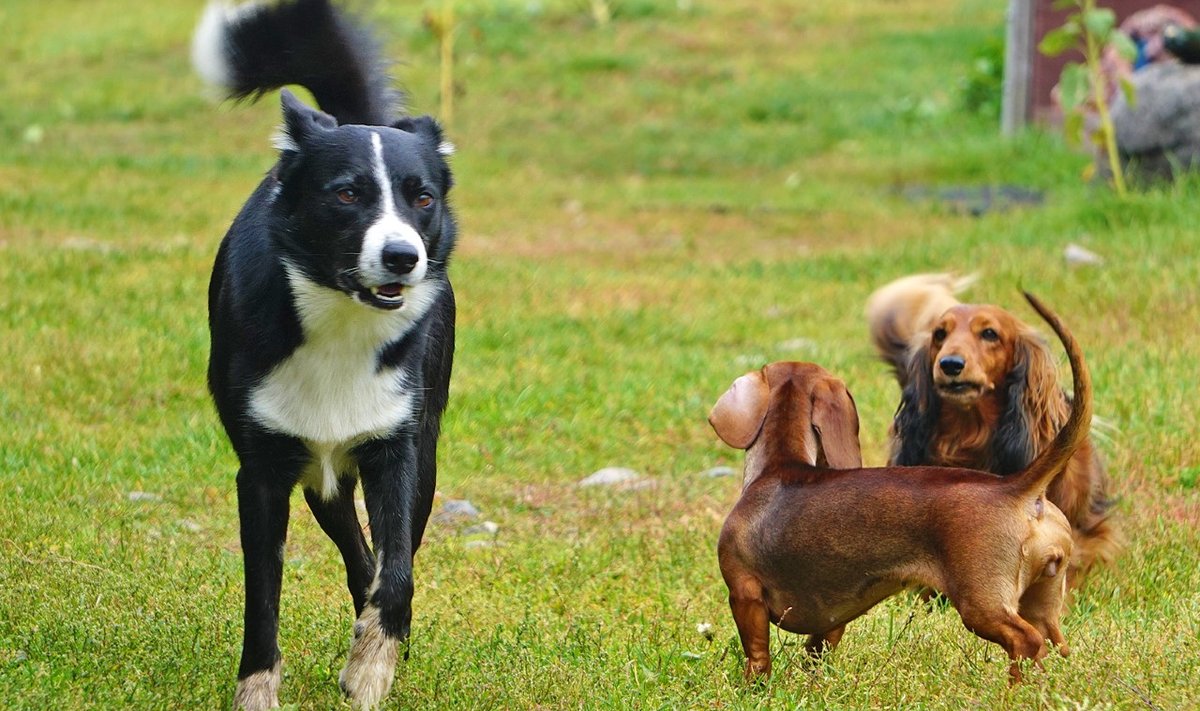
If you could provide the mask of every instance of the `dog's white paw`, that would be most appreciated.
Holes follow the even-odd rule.
[[[339,682],[343,691],[362,709],[375,708],[389,691],[393,681],[397,655],[397,642],[385,634],[380,624],[378,607],[367,605],[354,626],[354,637],[346,665],[339,676]]]
[[[277,708],[279,704],[277,696],[281,678],[281,661],[277,661],[271,669],[257,672],[239,681],[236,688],[233,705],[235,710],[258,711],[265,709]]]

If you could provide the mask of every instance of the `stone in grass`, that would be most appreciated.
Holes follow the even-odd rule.
[[[726,466],[717,466],[708,469],[700,473],[700,477],[711,478],[719,478],[732,476],[736,473],[733,468]]]
[[[479,535],[496,536],[499,530],[499,525],[492,521],[483,521],[483,522],[466,528],[462,531],[462,535],[467,536]]]
[[[444,502],[442,509],[434,515],[433,519],[436,523],[443,524],[453,524],[465,520],[472,520],[478,518],[480,513],[476,507],[468,500],[457,500],[451,499]]]
[[[1064,257],[1068,265],[1073,267],[1078,266],[1086,266],[1103,264],[1103,258],[1097,254],[1077,244],[1072,243],[1067,245],[1064,251]]]
[[[637,472],[629,468],[617,467],[607,467],[597,471],[577,483],[579,487],[612,486],[636,481],[641,477]]]
[[[156,493],[140,491],[130,491],[128,494],[128,500],[132,502],[162,502],[162,496]]]

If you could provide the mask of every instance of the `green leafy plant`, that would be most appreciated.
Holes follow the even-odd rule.
[[[1124,198],[1127,189],[1118,153],[1108,98],[1108,85],[1101,63],[1103,50],[1110,45],[1122,56],[1131,61],[1136,57],[1137,50],[1131,39],[1116,28],[1116,16],[1110,8],[1097,8],[1095,0],[1057,0],[1053,4],[1054,9],[1075,9],[1067,17],[1063,25],[1048,32],[1039,43],[1039,51],[1052,58],[1075,48],[1083,54],[1083,62],[1071,61],[1064,66],[1059,82],[1060,99],[1064,114],[1064,131],[1069,139],[1081,142],[1084,129],[1084,113],[1089,100],[1097,113],[1100,125],[1092,137],[1106,154],[1116,192]],[[1121,77],[1120,86],[1129,104],[1134,105],[1136,98],[1134,88],[1127,78]]]
[[[999,119],[1002,101],[1005,45],[1003,34],[999,33],[992,36],[973,53],[971,62],[966,73],[959,81],[959,100],[963,109],[969,112],[994,119]]]

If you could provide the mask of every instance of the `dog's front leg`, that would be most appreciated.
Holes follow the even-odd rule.
[[[408,432],[389,439],[369,442],[356,449],[376,558],[376,573],[368,591],[367,602],[354,626],[354,636],[348,660],[340,676],[342,690],[362,708],[373,708],[388,693],[393,680],[398,645],[408,638],[411,619],[411,603],[414,589],[412,575],[414,511],[417,498],[417,454],[415,437]]]
[[[278,619],[284,546],[288,522],[291,481],[266,467],[258,467],[244,463],[238,474],[237,483],[241,544],[243,550],[245,585],[244,632],[243,647],[233,708],[249,711],[273,708],[279,706],[277,696],[281,675],[281,658],[277,643]]]

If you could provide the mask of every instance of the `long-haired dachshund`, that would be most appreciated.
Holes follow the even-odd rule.
[[[729,590],[730,606],[747,659],[745,672],[748,679],[770,673],[770,623],[792,632],[809,634],[807,649],[815,655],[838,644],[846,624],[889,596],[911,587],[933,588],[947,595],[972,633],[1002,646],[1010,657],[1012,680],[1020,680],[1019,660],[1038,660],[1048,652],[1047,639],[1065,656],[1068,651],[1059,626],[1066,586],[1063,570],[1072,550],[1071,528],[1062,513],[1045,499],[1046,490],[1085,441],[1091,416],[1091,382],[1079,346],[1056,316],[1031,297],[1027,298],[1061,338],[1069,355],[1077,396],[1062,429],[1032,463],[1007,478],[969,469],[927,466],[861,469],[856,408],[843,383],[812,363],[774,363],[738,379],[715,405],[708,420],[725,443],[747,451],[742,494],[724,524],[718,546],[720,569]]]
[[[893,366],[903,393],[893,423],[889,464],[962,466],[1009,476],[1025,467],[1048,446],[1071,412],[1070,396],[1059,386],[1056,364],[1044,340],[1033,329],[999,306],[961,304],[954,295],[971,282],[940,273],[902,277],[873,293],[866,308],[872,338],[882,358]],[[1105,468],[1089,437],[1081,444],[1063,473],[1050,484],[1047,497],[1064,512],[1072,527],[1075,547],[1067,579],[1075,586],[1094,563],[1111,561],[1120,547],[1118,532],[1110,518],[1112,502]]]

